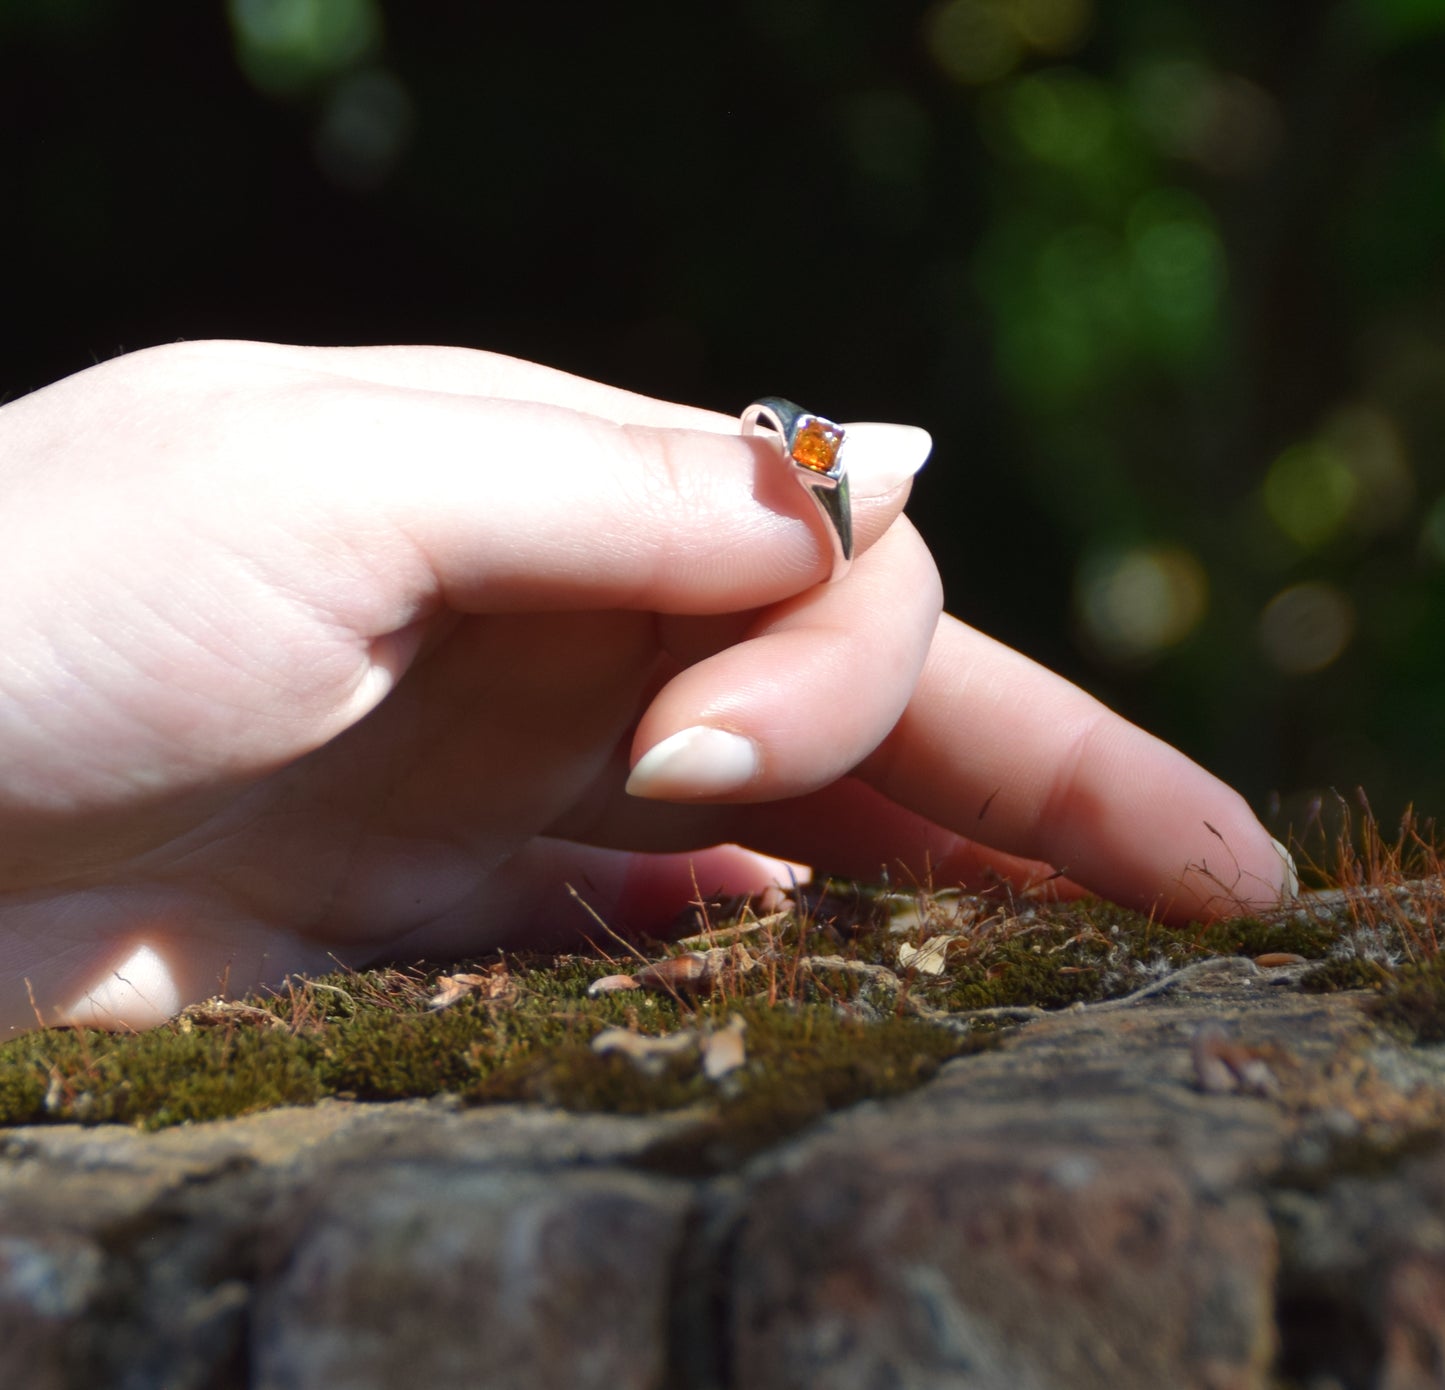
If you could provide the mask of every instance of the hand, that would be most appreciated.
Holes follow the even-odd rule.
[[[94,368],[0,409],[0,1031],[61,1022],[142,1028],[224,988],[236,993],[299,971],[558,941],[589,927],[565,885],[617,926],[658,926],[701,890],[758,891],[788,872],[779,859],[846,875],[959,882],[1002,871],[1026,884],[1059,871],[1090,890],[1179,919],[1276,901],[1288,874],[1278,850],[1238,796],[1178,753],[1122,721],[1075,688],[946,616],[931,556],[900,512],[928,437],[903,426],[851,428],[847,447],[859,557],[847,578],[831,586],[819,520],[767,438],[742,439],[735,418],[667,405],[491,354],[431,348],[317,349],[219,342],[151,349]]]

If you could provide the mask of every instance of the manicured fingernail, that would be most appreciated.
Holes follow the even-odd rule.
[[[666,800],[697,799],[733,792],[749,783],[758,772],[760,761],[757,746],[745,736],[705,726],[692,726],[665,739],[646,752],[633,769],[626,784],[626,791],[633,796]]]
[[[1271,840],[1283,863],[1286,874],[1280,888],[1283,898],[1292,900],[1298,896],[1300,882],[1297,867],[1286,846],[1271,836]]]
[[[847,470],[850,492],[854,498],[878,497],[893,492],[917,473],[929,456],[932,446],[931,436],[923,428],[907,425],[865,422],[845,425],[843,460]]]

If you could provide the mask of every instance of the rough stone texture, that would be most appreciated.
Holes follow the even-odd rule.
[[[1228,964],[1174,992],[1125,1006],[1064,1013],[1010,1034],[998,1050],[959,1060],[910,1097],[837,1115],[733,1173],[705,1178],[656,1171],[696,1117],[621,1119],[515,1107],[468,1111],[437,1102],[378,1106],[339,1103],[148,1135],[120,1128],[32,1127],[0,1132],[0,1386],[40,1390],[446,1386],[635,1387],[641,1390],[770,1390],[774,1387],[1258,1390],[1284,1384],[1318,1390],[1408,1390],[1445,1384],[1445,1073],[1436,1051],[1405,1048],[1372,1030],[1352,997],[1303,997]],[[1264,1095],[1202,1089],[1189,1044],[1203,1025],[1217,1024],[1268,1068]]]
[[[674,1187],[622,1172],[574,1173],[561,1182],[549,1174],[409,1161],[372,1172],[361,1169],[299,1192],[272,1231],[287,1255],[281,1270],[266,1280],[253,1331],[254,1382],[271,1390],[301,1390],[305,1387],[493,1384],[547,1387],[551,1390],[641,1390],[665,1384],[669,1277],[682,1236],[688,1195]]]

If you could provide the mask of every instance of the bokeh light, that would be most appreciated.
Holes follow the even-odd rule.
[[[1025,43],[1011,21],[1006,0],[944,0],[925,17],[924,36],[930,55],[946,74],[960,83],[978,85],[998,80],[1012,72],[1023,56]]]
[[[1217,72],[1195,57],[1152,56],[1133,72],[1127,88],[1135,116],[1158,149],[1171,157],[1187,160],[1216,175],[1237,177],[1257,173],[1278,154],[1283,138],[1283,120],[1277,101],[1259,85],[1237,74]]]
[[[1076,605],[1087,643],[1105,659],[1116,666],[1136,666],[1150,662],[1185,639],[1203,617],[1208,603],[1208,582],[1203,566],[1195,554],[1179,546],[1149,545],[1095,555],[1080,566],[1076,586]]]
[[[1010,7],[1013,20],[1022,37],[1039,52],[1050,55],[1062,55],[1072,52],[1087,37],[1093,17],[1092,0],[1014,0]]]
[[[1367,403],[1345,405],[1331,414],[1320,431],[1320,438],[1347,466],[1355,481],[1355,500],[1349,518],[1350,529],[1358,535],[1369,537],[1393,531],[1410,518],[1415,496],[1415,479],[1402,437],[1394,420],[1382,410]]]
[[[1047,58],[1070,54],[1086,38],[1092,19],[1091,0],[943,0],[926,14],[923,30],[925,43],[936,64],[955,81],[974,86],[995,82],[1011,74],[1031,51]]]
[[[1283,674],[1298,676],[1316,674],[1335,662],[1348,646],[1354,634],[1356,622],[1355,607],[1343,590],[1328,582],[1313,581],[1292,586],[1275,595],[1262,610],[1258,624],[1259,643],[1268,662]]]
[[[239,62],[249,78],[263,90],[281,93],[305,89],[319,80],[352,67],[373,51],[380,41],[382,21],[378,0],[228,0],[227,10],[233,30]]]
[[[1358,483],[1346,460],[1327,442],[1315,440],[1289,446],[1270,466],[1263,483],[1263,499],[1268,514],[1280,530],[1302,549],[1315,549],[1332,539],[1345,523],[1356,500]]]
[[[877,89],[854,94],[839,105],[839,120],[855,179],[851,205],[855,215],[889,231],[905,231],[919,226],[926,217],[929,179],[935,145],[935,133],[928,113],[912,95],[899,89]]]
[[[1335,412],[1313,438],[1290,446],[1270,465],[1262,485],[1263,506],[1275,525],[1298,547],[1307,551],[1321,548],[1346,532],[1369,537],[1395,528],[1408,517],[1414,494],[1413,476],[1398,433],[1391,420],[1379,410],[1365,405],[1350,405]]]
[[[1176,189],[1162,188],[1141,195],[1129,210],[1128,230],[1130,269],[1140,318],[1156,349],[1190,355],[1208,345],[1226,276],[1222,240],[1206,207],[1196,197]]]
[[[1037,72],[1010,84],[1007,103],[1009,123],[1019,148],[1037,160],[1067,168],[1086,169],[1109,147],[1117,117],[1113,96],[1106,85],[1081,72],[1061,67]]]
[[[415,120],[410,96],[394,73],[371,67],[342,77],[328,94],[313,139],[318,164],[334,185],[362,193],[380,188],[396,170],[408,146]]]

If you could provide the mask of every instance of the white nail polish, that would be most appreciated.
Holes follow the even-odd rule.
[[[1297,868],[1286,846],[1271,836],[1271,841],[1283,862],[1286,876],[1281,886],[1281,896],[1287,900],[1292,900],[1298,897],[1300,882]]]
[[[932,446],[931,436],[923,428],[907,425],[865,422],[846,424],[842,457],[848,476],[851,495],[856,498],[879,497],[894,491],[914,476],[928,459]]]
[[[633,796],[669,800],[690,800],[728,793],[744,786],[755,777],[761,764],[757,747],[748,737],[706,726],[692,726],[665,739],[646,752],[633,769],[626,784],[626,791]]]

